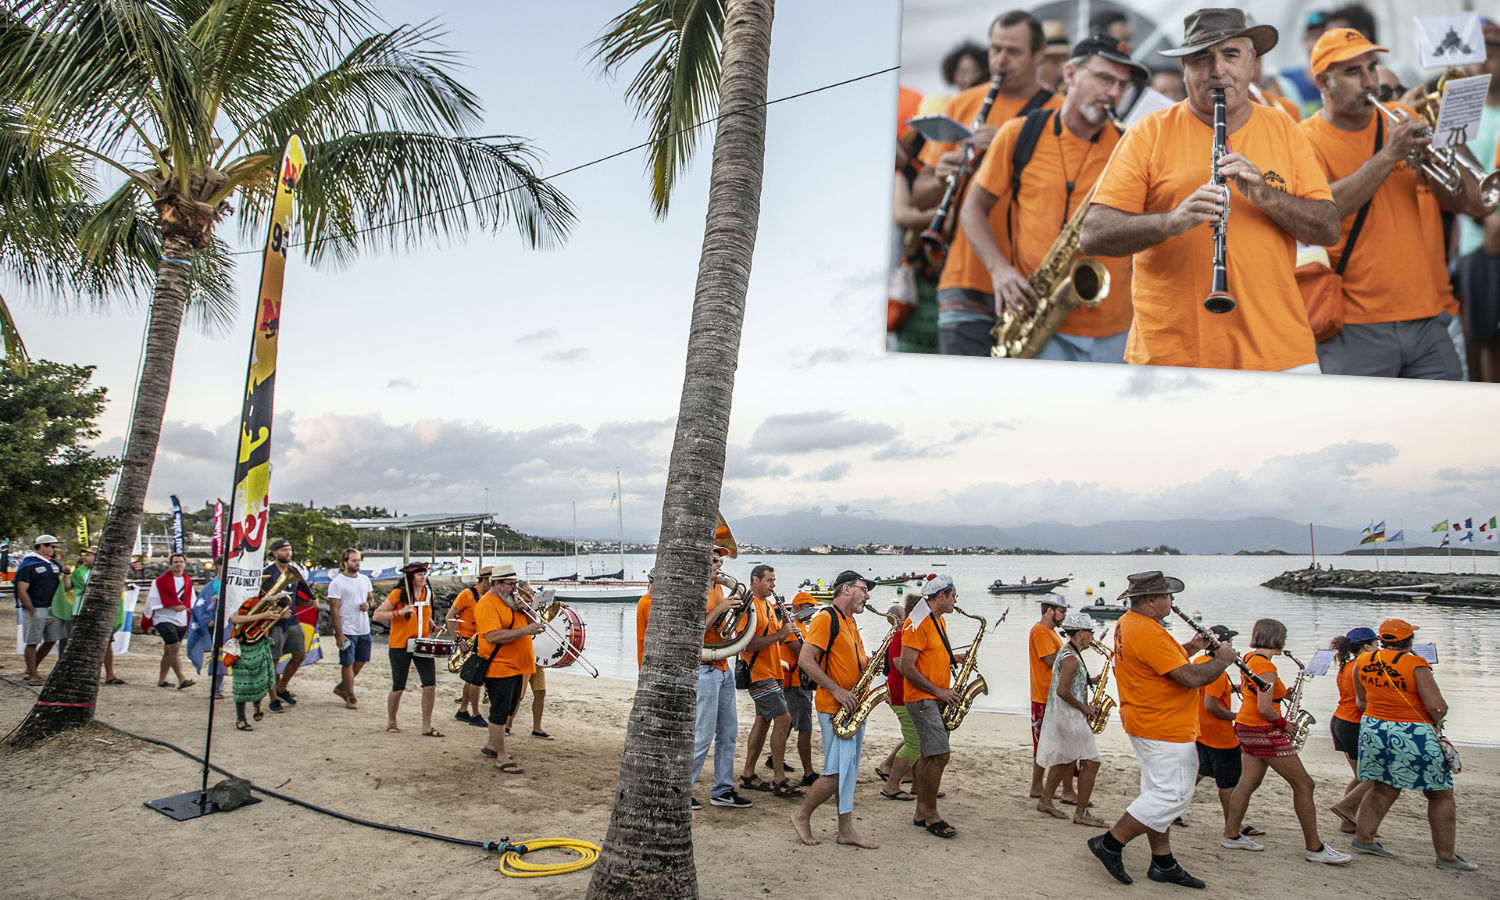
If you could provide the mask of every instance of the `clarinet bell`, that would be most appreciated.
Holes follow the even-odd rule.
[[[1233,297],[1225,291],[1215,291],[1210,293],[1204,302],[1204,306],[1207,311],[1217,314],[1225,314],[1234,310],[1237,304]]]

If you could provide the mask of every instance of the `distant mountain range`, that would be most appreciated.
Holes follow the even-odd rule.
[[[736,538],[740,543],[781,548],[797,548],[828,545],[892,544],[897,546],[1022,548],[1060,552],[1121,552],[1164,544],[1187,554],[1230,554],[1240,551],[1282,550],[1295,554],[1307,554],[1309,546],[1308,524],[1272,517],[1256,517],[1227,521],[1193,519],[1113,521],[1084,526],[1048,521],[1002,528],[986,525],[934,525],[886,519],[806,512],[738,518],[731,524]],[[1315,525],[1313,531],[1319,552],[1338,553],[1358,546],[1359,531]]]

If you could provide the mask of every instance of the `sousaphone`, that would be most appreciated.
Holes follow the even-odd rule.
[[[717,633],[719,640],[710,640],[706,635],[700,654],[701,662],[712,662],[737,656],[755,634],[757,621],[754,605],[750,600],[746,586],[720,570],[713,580],[728,591],[730,599],[739,601],[739,608],[726,613],[711,632]],[[720,512],[715,531],[715,555],[720,557],[738,558],[737,545],[724,518]]]

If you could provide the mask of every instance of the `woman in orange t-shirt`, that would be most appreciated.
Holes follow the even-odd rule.
[[[427,585],[427,563],[413,562],[402,568],[403,581],[372,614],[372,620],[389,625],[389,653],[392,677],[392,689],[388,696],[388,733],[399,733],[397,714],[412,664],[416,665],[422,690],[422,735],[442,737],[444,733],[432,726],[432,714],[435,701],[435,660],[431,657],[416,657],[407,649],[411,639],[433,636],[431,619],[432,595]]]
[[[1340,831],[1350,834],[1355,833],[1355,817],[1361,801],[1369,789],[1369,784],[1358,779],[1358,741],[1362,712],[1357,703],[1354,658],[1377,646],[1377,636],[1371,628],[1360,626],[1332,639],[1329,648],[1336,653],[1338,704],[1329,722],[1335,750],[1345,753],[1354,776],[1348,784],[1343,798],[1329,809],[1341,818]]]
[[[1452,774],[1441,743],[1441,729],[1448,710],[1427,660],[1411,652],[1415,627],[1397,618],[1383,621],[1377,630],[1381,644],[1378,650],[1367,651],[1356,658],[1356,700],[1364,711],[1360,732],[1358,778],[1374,783],[1360,806],[1353,846],[1360,851],[1380,856],[1393,856],[1374,839],[1379,825],[1402,789],[1422,790],[1427,799],[1429,825],[1438,867],[1470,872],[1477,867],[1455,854],[1456,824]]]
[[[1225,822],[1221,846],[1228,849],[1263,850],[1264,846],[1242,833],[1243,819],[1252,794],[1260,786],[1268,768],[1280,775],[1292,789],[1294,809],[1303,833],[1306,860],[1338,865],[1350,862],[1351,856],[1326,845],[1318,835],[1314,797],[1315,783],[1304,767],[1289,734],[1291,727],[1277,705],[1287,692],[1270,657],[1283,653],[1286,640],[1286,626],[1278,620],[1266,618],[1255,621],[1251,634],[1251,649],[1243,658],[1251,671],[1271,684],[1271,691],[1258,691],[1248,676],[1242,682],[1242,700],[1235,724],[1235,732],[1241,743],[1242,772],[1225,812]]]

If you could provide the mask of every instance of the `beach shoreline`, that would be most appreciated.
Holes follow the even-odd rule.
[[[373,895],[577,897],[585,891],[588,872],[525,880],[499,876],[495,855],[469,847],[361,828],[273,799],[181,824],[141,805],[146,801],[198,788],[202,767],[188,758],[94,724],[22,751],[0,748],[1,834],[7,846],[32,848],[0,861],[0,877],[16,897],[221,896],[245,890],[276,897],[348,891],[350,883]],[[419,735],[419,692],[409,690],[400,710],[401,734],[385,733],[384,703],[389,674],[382,647],[358,680],[361,709],[347,711],[332,691],[338,669],[327,660],[302,670],[291,683],[301,702],[283,714],[269,714],[250,735],[233,731],[233,704],[222,700],[215,711],[213,761],[256,784],[356,817],[473,840],[567,837],[601,843],[607,827],[634,684],[556,670],[550,673],[544,727],[556,740],[543,742],[527,735],[528,703],[509,746],[524,775],[501,775],[479,752],[485,732],[452,719],[459,681],[440,667],[434,723],[447,734],[438,740]],[[1041,815],[1026,796],[1030,766],[1029,725],[1023,716],[1001,713],[972,714],[955,736],[940,811],[960,835],[944,841],[909,826],[912,804],[883,799],[873,769],[900,738],[894,715],[879,709],[870,719],[855,804],[856,827],[883,847],[871,853],[833,843],[834,811],[825,805],[812,818],[820,846],[799,846],[787,820],[795,801],[750,791],[751,809],[705,808],[693,816],[699,886],[703,897],[828,893],[808,885],[837,884],[868,897],[908,897],[934,891],[1049,897],[1112,889],[1115,885],[1082,844],[1095,830]],[[1382,842],[1400,855],[1395,861],[1358,856],[1346,870],[1305,863],[1286,785],[1271,776],[1253,798],[1248,820],[1267,831],[1263,854],[1218,847],[1219,807],[1211,787],[1201,785],[1184,829],[1173,829],[1173,850],[1186,868],[1208,881],[1207,897],[1243,897],[1247,878],[1272,878],[1279,889],[1298,895],[1366,897],[1375,877],[1383,898],[1500,895],[1500,850],[1485,836],[1500,807],[1500,748],[1466,747],[1457,789],[1460,853],[1482,867],[1468,875],[1435,869],[1421,797],[1403,794],[1382,826]],[[154,687],[159,640],[139,636],[115,665],[128,685],[100,687],[99,721],[201,754],[208,709],[207,677],[183,692]],[[1136,794],[1138,770],[1117,719],[1099,739],[1104,759],[1093,812],[1112,822]],[[1326,808],[1337,798],[1350,770],[1322,736],[1320,724],[1303,757],[1316,780],[1321,834],[1333,846],[1348,847]],[[10,732],[32,705],[20,658],[9,654],[0,664],[0,727]],[[1146,847],[1139,841],[1125,852],[1139,894],[1177,890],[1145,881]],[[741,771],[752,706],[742,691],[736,776]],[[0,625],[0,641],[14,641],[13,624]],[[706,800],[708,772],[696,792]]]

